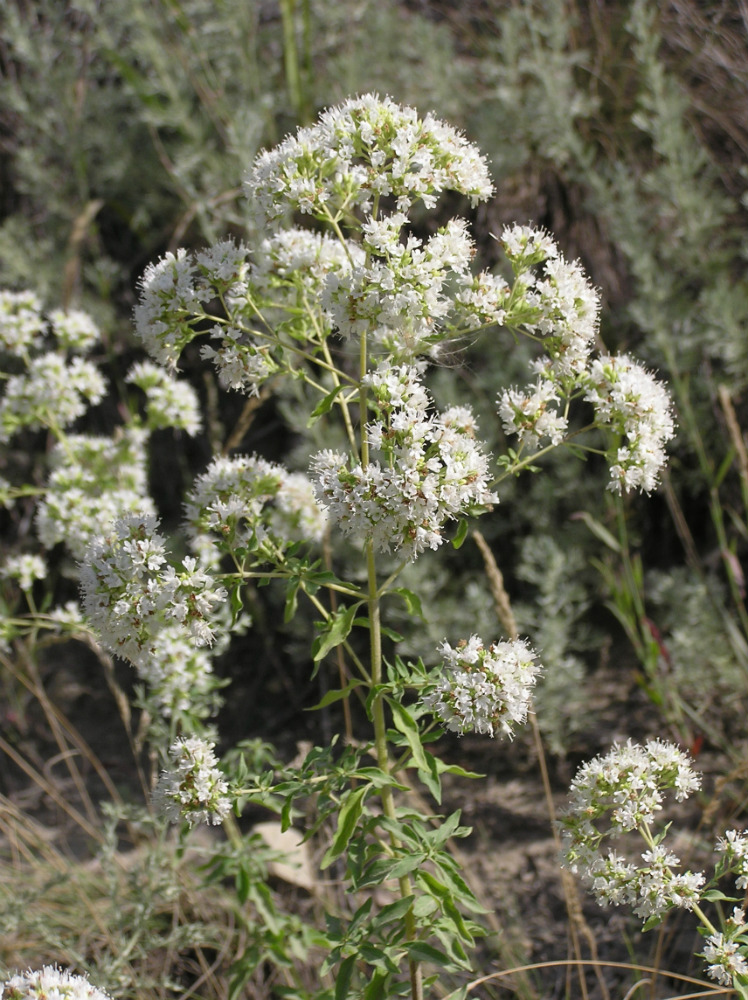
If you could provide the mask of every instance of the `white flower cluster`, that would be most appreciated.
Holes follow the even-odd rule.
[[[745,957],[748,952],[748,929],[746,925],[744,909],[735,906],[731,917],[726,920],[726,933],[716,932],[707,936],[702,955],[709,964],[707,969],[708,975],[722,985],[730,987],[738,985],[743,987],[740,993],[744,993],[748,983],[748,962]]]
[[[662,836],[656,837],[653,846],[641,855],[643,865],[632,864],[614,850],[603,853],[602,846],[605,839],[617,839],[624,833],[636,830],[648,832],[657,812],[661,810],[665,791],[673,789],[677,800],[683,800],[700,786],[700,777],[694,772],[689,757],[673,744],[654,739],[643,746],[628,741],[624,746],[616,745],[608,754],[593,759],[580,768],[571,786],[571,808],[561,822],[563,845],[563,863],[574,872],[578,872],[601,904],[630,904],[641,918],[660,917],[672,906],[690,908],[698,902],[705,875],[698,872],[678,873],[679,859],[662,845]]]
[[[59,605],[51,610],[47,616],[48,620],[55,624],[54,630],[56,634],[60,634],[64,632],[86,632],[87,628],[83,614],[78,601],[68,601],[63,605]]]
[[[146,407],[147,416],[146,421],[149,429],[171,428],[182,429],[191,436],[195,436],[200,430],[202,425],[199,400],[194,389],[186,381],[178,381],[162,368],[148,361],[134,364],[126,377],[126,381],[137,386],[145,392],[147,400]]]
[[[329,274],[322,301],[340,335],[358,337],[366,331],[372,346],[382,348],[396,360],[411,359],[442,338],[444,321],[454,310],[453,296],[448,294],[450,280],[456,278],[461,284],[469,280],[469,268],[474,249],[464,219],[454,219],[425,242],[411,235],[401,242],[401,232],[408,220],[403,212],[375,220],[370,218],[363,223],[363,246],[367,252],[365,261],[353,267],[351,271]]]
[[[0,568],[0,577],[4,579],[15,580],[23,591],[31,590],[35,581],[45,579],[47,572],[47,565],[41,556],[34,554],[21,554],[13,556],[8,556]]]
[[[203,251],[196,253],[195,258],[197,266],[203,280],[200,287],[205,288],[205,282],[217,292],[231,300],[243,294],[246,288],[246,280],[249,267],[248,260],[248,248],[242,243],[237,244],[230,239],[220,241]]]
[[[298,307],[304,300],[308,303],[321,294],[329,274],[345,275],[350,272],[352,266],[359,267],[364,263],[365,253],[360,245],[349,240],[343,244],[339,238],[328,233],[319,233],[297,227],[290,227],[273,234],[262,241],[251,272],[253,286],[275,303],[284,307]]]
[[[72,310],[55,310],[49,314],[52,330],[60,346],[65,350],[87,352],[100,341],[101,335],[98,327],[92,318],[86,313],[80,310],[70,309]]]
[[[149,354],[157,363],[174,369],[184,347],[205,329],[200,326],[209,317],[204,310],[204,304],[219,297],[230,317],[212,327],[209,333],[218,346],[205,345],[201,349],[201,356],[214,362],[222,386],[258,395],[260,386],[277,368],[267,347],[255,341],[247,330],[241,328],[232,317],[246,308],[251,316],[255,314],[248,278],[250,267],[247,258],[247,248],[229,240],[220,242],[193,257],[184,249],[178,250],[176,255],[169,253],[155,265],[149,265],[140,282],[140,300],[133,313],[136,331]]]
[[[0,351],[16,356],[23,357],[29,350],[39,348],[42,343],[45,325],[42,315],[42,304],[36,295],[29,291],[15,292],[0,289]]]
[[[206,344],[201,349],[201,358],[212,361],[217,371],[221,388],[241,391],[249,395],[259,396],[259,386],[277,370],[277,366],[270,353],[269,348],[256,345],[245,332],[233,326],[224,327],[217,325],[211,331],[212,338],[221,342],[217,348]]]
[[[478,326],[493,325],[503,326],[506,320],[511,288],[503,277],[486,271],[482,271],[466,280],[456,292],[454,302],[455,316],[465,324]]]
[[[617,492],[635,488],[649,493],[656,485],[659,472],[666,462],[664,446],[674,435],[674,424],[671,399],[663,385],[641,365],[625,355],[611,357],[602,357],[592,362],[589,383],[585,398],[593,403],[599,421],[611,430],[618,440],[625,440],[614,454],[609,488]]]
[[[143,657],[135,664],[138,676],[147,684],[149,701],[163,717],[168,718],[188,712],[192,715],[201,714],[202,706],[211,706],[211,696],[216,686],[213,673],[212,657],[205,647],[196,647],[180,625],[172,626],[167,625],[153,636],[148,646],[148,655]]]
[[[556,407],[549,405],[560,401],[556,385],[550,380],[539,378],[533,388],[524,390],[510,389],[504,391],[499,397],[499,414],[506,432],[516,434],[521,442],[531,449],[538,447],[544,437],[554,446],[561,443],[568,427],[568,421],[565,416],[559,413]]]
[[[219,457],[212,462],[204,474],[198,477],[186,501],[186,519],[189,533],[201,553],[206,554],[202,541],[206,534],[217,535],[216,548],[218,552],[232,551],[239,547],[247,547],[273,557],[296,541],[319,542],[324,532],[326,519],[315,499],[311,481],[301,473],[290,473],[281,466],[255,456],[237,456],[232,458]]]
[[[52,468],[47,485],[46,495],[37,508],[36,520],[38,536],[47,549],[62,541],[76,560],[82,560],[86,549],[96,535],[106,531],[114,520],[128,513],[155,515],[153,502],[148,494],[146,467],[146,446],[148,431],[130,425],[113,438],[82,435],[69,435],[64,443],[56,444],[49,457]]]
[[[503,391],[498,398],[498,411],[506,432],[517,435],[521,443],[534,450],[546,439],[553,446],[561,443],[567,431],[566,409],[573,398],[581,395],[595,407],[597,425],[616,442],[606,453],[611,473],[609,488],[618,492],[635,488],[650,493],[666,460],[664,446],[675,434],[671,400],[664,386],[640,365],[625,355],[593,357],[600,305],[598,293],[589,282],[579,262],[567,262],[547,232],[516,224],[503,230],[501,241],[516,278],[512,287],[484,272],[456,295],[457,308],[480,323],[497,322],[525,332],[538,341],[544,353],[533,363],[536,383]]]
[[[0,985],[0,1000],[110,1000],[109,995],[102,990],[92,985],[87,978],[53,966],[45,966],[40,970],[30,971],[12,976]]]
[[[518,286],[522,291],[517,304],[516,318],[531,333],[541,338],[545,356],[537,365],[538,369],[555,378],[574,379],[585,372],[597,332],[600,303],[597,291],[592,287],[579,262],[568,262],[559,251],[553,239],[544,231],[516,225],[505,229],[500,239],[518,280]],[[542,269],[535,272],[531,269],[541,265]]]
[[[85,412],[89,404],[97,404],[106,392],[106,383],[95,366],[89,361],[75,357],[68,363],[59,353],[49,352],[32,359],[25,373],[12,376],[6,383],[4,396],[0,401],[0,442],[6,442],[16,433],[25,428],[36,429],[49,426],[63,429],[69,426]]]
[[[514,728],[526,721],[532,690],[542,669],[536,654],[525,640],[500,641],[485,648],[481,640],[474,635],[453,647],[445,640],[438,649],[444,659],[441,674],[434,691],[424,697],[423,705],[438,717],[448,730],[461,734],[472,732],[494,736],[498,734],[512,737]]]
[[[218,762],[213,752],[214,744],[198,738],[177,739],[169,749],[171,769],[163,771],[154,792],[154,806],[168,821],[177,823],[184,820],[191,826],[201,823],[220,824],[231,810],[231,799],[228,794],[228,785],[218,766]]]
[[[724,856],[724,865],[737,876],[736,883],[737,889],[748,889],[748,835],[735,830],[728,830],[723,837],[718,838],[716,850]]]
[[[211,576],[198,566],[194,558],[186,556],[179,571],[167,562],[164,538],[155,531],[159,523],[154,517],[131,514],[115,521],[110,532],[95,538],[87,550],[80,574],[83,609],[88,620],[101,636],[102,643],[114,653],[140,666],[151,654],[151,645],[165,627],[178,627],[181,634],[198,646],[209,645],[213,640],[212,619],[216,608],[227,596],[223,587],[216,587]]]
[[[411,560],[426,548],[436,549],[443,541],[442,532],[445,522],[499,502],[488,486],[488,456],[475,440],[476,424],[469,407],[453,407],[438,416],[427,413],[430,399],[419,378],[423,367],[382,365],[365,379],[376,401],[380,419],[366,425],[369,446],[382,454],[383,461],[349,466],[349,457],[326,449],[313,457],[312,464],[317,498],[344,533],[373,543],[376,550],[396,552]]]
[[[551,235],[543,230],[517,224],[514,224],[503,229],[500,239],[505,252],[512,265],[515,273],[520,273],[548,259],[554,259],[558,257],[558,248]]]
[[[453,190],[469,197],[473,205],[490,197],[493,190],[486,162],[477,149],[452,127],[428,115],[422,120],[414,109],[397,105],[390,99],[367,94],[325,111],[314,125],[301,129],[272,150],[261,153],[247,179],[248,194],[267,221],[274,221],[295,210],[323,219],[336,218],[358,207],[368,214],[378,196],[394,196],[399,211],[407,211],[418,199],[431,208],[443,190]]]
[[[192,328],[195,314],[202,309],[202,297],[197,287],[195,264],[185,249],[179,249],[176,255],[170,252],[154,264],[149,264],[140,281],[140,299],[134,310],[134,320],[136,331],[151,357],[159,363],[174,368],[182,350],[194,335]]]

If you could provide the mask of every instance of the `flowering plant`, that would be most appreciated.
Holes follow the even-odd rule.
[[[134,417],[110,440],[66,433],[85,405],[102,397],[104,384],[91,361],[66,355],[91,348],[96,336],[79,316],[51,316],[48,324],[62,354],[44,354],[45,321],[33,296],[0,299],[0,337],[12,365],[0,407],[0,435],[43,426],[58,437],[38,515],[39,536],[49,545],[61,540],[78,561],[84,618],[105,651],[129,661],[149,689],[148,706],[169,723],[155,800],[169,821],[223,823],[237,853],[239,896],[246,899],[240,834],[230,813],[252,803],[279,810],[284,828],[294,823],[302,799],[316,802],[312,830],[329,836],[322,867],[334,866],[360,905],[351,913],[328,913],[321,995],[382,997],[407,992],[418,1000],[437,969],[453,971],[469,966],[468,949],[481,929],[471,916],[482,909],[460,873],[447,842],[468,833],[459,816],[423,815],[409,805],[407,771],[413,771],[439,804],[442,773],[466,774],[427,748],[440,729],[510,737],[527,717],[541,662],[526,639],[448,638],[440,645],[441,667],[431,670],[387,652],[386,610],[396,597],[418,616],[418,596],[397,583],[405,566],[446,543],[461,544],[470,518],[486,514],[501,502],[501,482],[530,468],[557,446],[605,456],[613,491],[654,489],[674,427],[666,389],[634,359],[597,354],[599,298],[579,263],[567,261],[549,234],[527,226],[508,226],[498,237],[508,265],[506,276],[472,269],[475,250],[465,217],[430,226],[420,221],[447,190],[472,208],[493,193],[486,160],[467,139],[445,123],[371,95],[348,101],[260,156],[246,178],[247,193],[267,237],[255,248],[226,239],[204,251],[168,253],[143,274],[134,325],[152,361],[136,364],[125,380],[147,394],[145,421]],[[205,713],[211,655],[242,623],[247,587],[254,581],[284,584],[288,621],[304,598],[319,616],[311,653],[315,671],[333,649],[340,653],[341,685],[324,703],[359,697],[370,726],[367,739],[313,749],[297,767],[253,770],[240,753],[224,771],[198,718]],[[150,431],[169,425],[195,435],[202,425],[193,390],[173,376],[183,353],[197,339],[222,388],[256,397],[283,378],[293,380],[312,425],[320,423],[333,446],[317,450],[304,473],[252,456],[215,457],[189,490],[185,510],[186,555],[173,559],[145,487],[143,447]],[[502,391],[496,403],[497,419],[516,444],[494,459],[480,440],[477,419],[467,404],[439,410],[426,383],[430,364],[454,362],[463,344],[483,333],[499,341],[505,330],[537,345],[526,385]],[[644,915],[661,913],[663,899],[697,907],[699,877],[672,875],[673,857],[652,842],[645,880],[598,850],[597,834],[568,822],[570,862],[583,855],[600,898],[630,899]],[[622,829],[642,823],[668,781],[688,791],[690,775],[657,746],[641,762],[632,748],[620,780],[655,767],[653,797],[615,816]],[[39,566],[8,562],[4,571],[27,589]],[[324,569],[318,555],[322,539],[329,539],[333,553]],[[249,970],[237,963],[236,990]],[[61,391],[42,393],[42,379]],[[291,224],[294,215],[314,228]]]
[[[53,997],[63,1000],[109,1000],[108,994],[93,985],[84,977],[50,966],[45,966],[40,970],[12,976],[0,985],[0,999],[5,1000],[46,1000]]]
[[[708,964],[708,975],[722,985],[733,987],[742,998],[748,996],[748,943],[743,900],[723,894],[717,887],[723,876],[736,875],[736,888],[745,889],[748,884],[748,836],[730,829],[715,844],[719,857],[713,878],[708,883],[704,872],[678,872],[681,862],[675,853],[664,846],[668,828],[656,831],[656,814],[662,810],[664,794],[671,789],[680,802],[700,787],[700,777],[694,770],[688,755],[672,744],[655,739],[642,746],[630,742],[582,765],[572,784],[570,809],[560,823],[564,845],[563,863],[582,878],[602,905],[632,905],[635,913],[645,919],[644,928],[656,926],[673,907],[695,911],[706,942],[702,953]],[[638,864],[614,850],[602,852],[604,841],[620,840],[635,831],[647,845]],[[738,902],[719,932],[702,908],[707,902]]]

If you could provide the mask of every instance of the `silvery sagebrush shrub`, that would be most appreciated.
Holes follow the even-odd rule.
[[[223,388],[250,396],[292,378],[307,401],[310,422],[342,426],[346,447],[319,449],[304,476],[253,456],[214,458],[187,496],[185,529],[192,553],[174,561],[147,499],[127,506],[138,482],[127,483],[121,508],[116,477],[109,488],[114,508],[84,549],[79,571],[84,615],[104,649],[129,661],[152,688],[166,715],[176,707],[164,694],[165,677],[180,673],[169,649],[204,651],[240,623],[246,584],[278,582],[285,586],[287,620],[306,599],[320,618],[310,652],[315,672],[333,649],[342,650],[345,681],[324,703],[359,696],[371,727],[369,740],[312,749],[300,765],[258,773],[239,755],[232,770],[223,771],[208,732],[171,739],[154,799],[167,820],[224,825],[233,843],[242,842],[229,813],[251,803],[277,809],[288,828],[302,799],[315,797],[314,832],[329,833],[322,869],[336,864],[357,910],[329,913],[318,943],[325,949],[318,996],[424,994],[439,969],[450,974],[469,967],[468,949],[482,929],[470,915],[481,910],[447,846],[448,839],[467,835],[459,816],[422,815],[403,795],[402,771],[413,770],[439,804],[442,773],[466,774],[427,749],[442,729],[511,737],[526,719],[543,658],[516,634],[490,641],[473,634],[444,638],[434,669],[396,656],[385,616],[393,599],[418,615],[418,595],[396,584],[402,568],[448,540],[460,545],[469,520],[499,505],[502,481],[533,466],[555,447],[605,456],[612,492],[653,490],[675,427],[665,387],[633,357],[596,351],[599,299],[579,263],[567,261],[548,232],[522,225],[507,226],[498,238],[511,270],[511,281],[489,271],[472,272],[474,249],[467,218],[457,216],[419,236],[412,221],[413,209],[432,211],[446,190],[473,207],[493,194],[487,166],[478,149],[445,122],[369,94],[335,106],[258,158],[246,178],[247,193],[265,238],[253,247],[225,239],[202,251],[168,253],[143,274],[134,325],[153,362],[138,364],[127,378],[148,394],[145,423],[132,418],[129,428],[176,426],[195,434],[201,422],[191,394],[171,376],[185,348],[199,338]],[[583,820],[566,819],[568,863],[584,869],[600,899],[633,902],[642,916],[658,919],[672,905],[691,907],[705,922],[710,975],[743,982],[740,932],[720,932],[702,916],[703,876],[672,873],[678,862],[649,829],[665,788],[685,796],[698,782],[677,747],[653,742],[642,751],[630,745],[574,785]],[[94,402],[105,390],[96,370],[66,358],[73,336],[59,345],[60,399],[38,391],[45,326],[37,304],[5,297],[2,340],[16,367],[0,406],[7,432],[44,426],[60,440],[59,466],[82,464],[81,483],[109,445],[76,449],[65,432],[82,410],[79,396]],[[526,383],[499,393],[495,415],[517,444],[495,460],[481,443],[476,418],[466,404],[439,410],[426,382],[428,369],[478,335],[501,340],[501,351],[522,335],[536,346]],[[645,875],[597,849],[602,838],[588,817],[602,815],[614,802],[614,831],[642,831],[648,846]],[[358,554],[358,568],[346,579],[336,574],[335,539],[343,535]],[[738,871],[741,838],[735,833],[725,853],[724,871]],[[317,553],[324,533],[332,540],[332,566],[324,567]],[[582,408],[592,415],[587,426],[570,431],[570,412]],[[233,989],[239,990],[252,969],[238,961]],[[188,697],[195,671],[181,674],[180,698]],[[237,878],[239,900],[247,901],[245,881]],[[72,525],[61,536],[83,542]]]
[[[712,714],[693,681],[716,676],[716,687],[732,688],[737,669],[745,676],[748,654],[743,572],[747,518],[741,432],[728,432],[730,397],[744,427],[748,305],[745,257],[745,106],[731,82],[748,74],[743,25],[725,8],[708,16],[697,2],[670,9],[644,0],[609,7],[598,23],[547,0],[533,0],[505,12],[488,35],[482,68],[485,87],[477,100],[470,127],[492,159],[501,190],[523,191],[528,213],[567,221],[568,231],[558,236],[576,245],[594,248],[589,264],[607,299],[605,339],[609,344],[634,344],[639,357],[658,368],[673,396],[680,433],[670,446],[675,458],[667,484],[667,501],[682,548],[670,557],[664,545],[658,553],[658,569],[670,574],[675,588],[684,556],[702,580],[710,634],[720,630],[717,657],[689,653],[694,670],[684,685],[670,671],[669,661],[684,663],[680,636],[672,643],[649,586],[637,581],[636,551],[643,536],[662,538],[663,527],[610,496],[601,523],[619,522],[618,536],[606,558],[605,588],[644,671],[653,702],[687,743],[700,731],[732,757],[737,752],[730,731],[730,706]],[[533,487],[526,531],[535,532],[539,514],[549,503],[540,480]],[[729,699],[742,726],[745,682],[739,682],[740,697]],[[687,70],[676,52],[694,54]],[[618,44],[625,46],[631,58],[620,60]],[[705,631],[699,628],[699,644],[706,650]],[[684,629],[695,619],[681,615]]]

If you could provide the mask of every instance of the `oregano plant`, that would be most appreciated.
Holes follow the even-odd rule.
[[[330,907],[313,943],[323,953],[315,992],[293,984],[293,995],[422,998],[440,975],[468,969],[483,910],[450,848],[450,840],[469,835],[459,815],[426,811],[410,789],[419,782],[439,808],[442,775],[472,776],[440,758],[433,745],[444,730],[508,739],[526,722],[543,662],[530,637],[474,635],[469,626],[412,662],[401,659],[387,613],[396,601],[418,620],[420,599],[399,580],[405,566],[450,542],[459,547],[473,518],[501,514],[502,482],[527,470],[542,471],[543,455],[563,447],[572,462],[592,453],[609,464],[611,491],[653,490],[674,428],[670,398],[663,385],[635,359],[598,351],[599,297],[579,263],[567,261],[548,232],[516,224],[497,234],[506,262],[505,275],[473,269],[475,250],[468,217],[458,214],[439,225],[446,203],[469,210],[492,196],[487,161],[461,133],[432,117],[369,94],[343,103],[257,158],[246,179],[246,193],[265,239],[251,247],[227,238],[201,252],[168,253],[143,274],[134,318],[137,332],[150,357],[126,377],[147,396],[146,413],[111,439],[78,438],[66,429],[105,389],[91,362],[44,353],[39,303],[6,295],[1,301],[3,350],[13,359],[0,405],[0,440],[25,427],[46,427],[58,441],[38,520],[40,538],[64,542],[78,560],[84,619],[106,652],[131,662],[144,686],[143,702],[159,717],[163,770],[153,797],[160,812],[187,832],[195,823],[223,824],[235,855],[217,860],[215,875],[234,874],[240,904],[250,896],[243,836],[236,819],[249,804],[276,810],[285,830],[307,815],[304,837],[326,838],[321,867],[342,880],[349,906]],[[283,588],[287,622],[306,601],[317,618],[309,643],[310,671],[327,670],[329,653],[339,653],[342,682],[322,699],[325,706],[357,699],[367,729],[312,749],[296,764],[259,768],[240,750],[220,763],[214,733],[201,724],[211,700],[209,652],[246,624],[247,587],[261,583]],[[679,750],[660,743],[620,750],[615,764],[597,764],[575,781],[576,811],[562,821],[568,865],[582,868],[601,901],[633,903],[649,922],[675,904],[702,912],[703,876],[673,874],[677,861],[650,826],[665,786],[687,795],[697,782]],[[316,451],[304,473],[254,455],[220,454],[197,477],[185,499],[183,558],[174,558],[143,483],[141,449],[150,430],[176,425],[194,435],[202,422],[192,393],[175,376],[182,354],[196,340],[224,390],[253,397],[291,379],[309,423],[331,446]],[[430,366],[458,367],[463,349],[478,337],[490,338],[499,357],[523,337],[535,345],[525,384],[500,392],[495,412],[509,442],[501,455],[490,455],[469,404],[441,408],[428,386]],[[709,972],[721,982],[745,983],[741,918],[736,912],[723,935],[704,916]],[[598,847],[608,832],[591,824],[615,805],[612,832],[638,830],[647,841],[646,876]],[[39,982],[62,977],[48,970],[10,981],[9,997],[39,996]],[[88,334],[52,318],[61,348],[73,354]],[[719,848],[735,871],[748,851],[735,832]],[[64,496],[73,483],[86,503],[85,531]],[[7,562],[26,592],[41,568]],[[239,959],[231,993],[238,996],[252,969]],[[190,685],[201,711],[190,713]],[[652,795],[640,809],[641,788]],[[608,784],[589,784],[599,772]]]

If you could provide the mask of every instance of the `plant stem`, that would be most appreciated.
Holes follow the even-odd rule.
[[[286,81],[290,102],[300,122],[302,118],[302,96],[298,60],[298,54],[295,31],[294,18],[296,0],[281,0],[280,4],[283,30],[283,44]]]
[[[368,615],[369,621],[371,686],[375,691],[383,682],[380,600],[374,546],[371,538],[366,544],[368,591]],[[380,770],[389,776],[392,772],[388,749],[383,696],[380,691],[373,697],[371,708],[377,760]],[[369,460],[369,451],[366,433],[367,401],[367,389],[364,379],[368,369],[367,340],[365,331],[361,336],[360,347],[360,406],[361,464],[365,469]],[[410,958],[409,964],[411,995],[412,1000],[423,1000],[423,989],[420,963]],[[389,785],[385,785],[380,791],[383,813],[389,819],[394,820],[396,816],[393,792]],[[411,906],[404,918],[406,937],[408,941],[416,940],[417,934],[415,916]],[[404,899],[412,894],[412,884],[408,875],[397,879],[401,895]],[[401,846],[397,838],[391,833],[390,840],[393,850],[398,850]]]
[[[376,564],[373,543],[369,541],[366,548],[369,591],[369,620],[372,688],[382,684],[382,664],[380,602],[377,585]],[[372,719],[374,727],[376,753],[379,769],[389,775],[391,771],[387,742],[384,703],[380,693],[372,700]],[[409,958],[409,965],[412,1000],[423,1000],[423,989],[420,965],[417,961]],[[394,820],[396,815],[392,787],[386,786],[381,789],[382,808],[385,816]],[[407,940],[416,940],[415,918],[411,907],[406,914],[404,920]],[[412,894],[412,885],[408,875],[398,879],[401,895],[404,899]],[[401,846],[393,834],[390,839],[393,849],[397,850]]]

